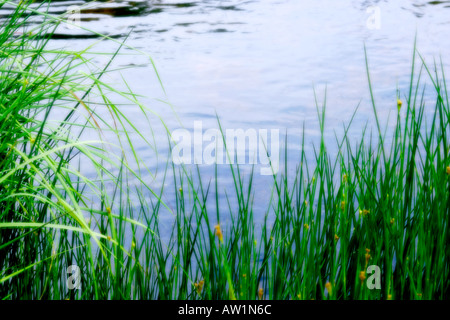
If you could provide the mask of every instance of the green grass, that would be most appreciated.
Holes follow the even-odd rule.
[[[449,125],[450,106],[442,63],[429,69],[414,48],[409,91],[398,94],[402,104],[398,109],[396,125],[384,128],[380,124],[371,84],[370,89],[376,126],[373,132],[365,126],[357,143],[346,134],[351,127],[353,117],[345,128],[344,135],[333,142],[325,139],[325,104],[317,106],[321,135],[320,143],[314,147],[314,162],[302,151],[294,175],[290,174],[286,162],[282,171],[273,176],[272,193],[264,212],[254,211],[254,175],[244,175],[236,164],[228,166],[235,185],[226,194],[227,206],[222,205],[220,197],[225,191],[221,189],[217,166],[212,180],[204,181],[199,168],[174,166],[168,159],[163,182],[172,190],[154,190],[141,178],[147,170],[133,146],[133,136],[154,147],[109,98],[111,92],[127,99],[147,116],[148,112],[133,93],[116,90],[102,81],[102,75],[115,70],[96,69],[84,52],[46,51],[47,44],[57,21],[50,16],[30,32],[20,32],[28,13],[25,3],[0,26],[0,295],[3,299],[408,299],[449,299],[450,186]],[[369,290],[362,279],[370,276],[364,272],[369,264],[381,267],[382,290]],[[70,290],[67,286],[67,267],[73,264],[81,268],[81,290]],[[81,163],[90,165],[97,173],[93,177],[82,174]],[[161,216],[172,214],[171,232],[167,234]],[[425,96],[436,96],[434,105],[425,105]],[[106,142],[105,133],[116,138],[112,148]],[[431,80],[433,87],[423,87],[423,76]],[[169,204],[163,201],[165,194],[175,194]],[[131,149],[131,156],[122,157],[121,150]],[[85,140],[95,133],[98,141]],[[303,134],[302,150],[309,139]],[[111,55],[112,60],[124,44],[118,43],[118,51]],[[130,184],[130,174],[139,184]],[[90,71],[79,75],[79,68]],[[255,223],[262,215],[265,222]],[[366,58],[369,85],[369,64]]]

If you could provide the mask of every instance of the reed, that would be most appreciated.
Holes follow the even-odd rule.
[[[314,162],[302,151],[294,175],[289,175],[287,159],[283,171],[273,175],[272,193],[265,212],[255,212],[253,204],[254,187],[253,172],[245,177],[238,165],[228,165],[234,183],[232,191],[226,194],[228,207],[221,206],[218,167],[212,180],[205,181],[197,168],[175,165],[167,160],[162,185],[173,189],[152,189],[141,176],[146,169],[133,146],[130,130],[153,147],[107,96],[107,92],[115,92],[147,112],[132,93],[116,90],[101,81],[109,66],[97,71],[81,52],[47,51],[46,47],[56,23],[50,16],[31,32],[22,32],[30,12],[23,2],[0,28],[0,298],[7,299],[338,299],[449,299],[449,269],[450,213],[449,100],[442,63],[429,68],[414,48],[409,90],[394,101],[398,108],[395,126],[380,125],[366,55],[367,73],[376,126],[373,133],[365,126],[357,143],[347,135],[353,117],[345,127],[344,134],[333,142],[325,139],[326,103],[316,106],[322,139],[314,149]],[[381,267],[381,290],[367,288],[369,264]],[[67,269],[71,264],[80,267],[81,290],[69,289]],[[173,215],[170,233],[165,231],[160,216],[168,212]],[[93,177],[82,174],[81,162],[90,164],[96,173]],[[103,136],[104,131],[117,138],[111,149]],[[436,97],[434,106],[425,105],[425,97],[428,93]],[[86,132],[97,133],[97,141],[85,140]],[[175,194],[169,205],[162,200],[165,193]],[[432,89],[421,85],[425,76],[433,83]],[[266,217],[261,225],[255,222],[255,215]],[[79,68],[94,68],[80,76]],[[131,160],[121,153],[131,148]],[[111,118],[105,117],[102,108],[110,112]],[[303,133],[302,150],[308,138]],[[140,183],[130,184],[130,176]],[[339,151],[330,153],[330,145]],[[63,116],[55,122],[54,114]]]

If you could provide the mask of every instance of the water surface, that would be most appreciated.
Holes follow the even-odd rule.
[[[171,0],[149,1],[144,0],[99,2],[87,5],[84,1],[52,1],[51,11],[56,14],[65,12],[68,6],[81,5],[81,26],[120,40],[127,38],[127,44],[148,54],[153,58],[166,92],[161,89],[150,62],[145,56],[121,55],[115,61],[115,67],[134,67],[122,71],[123,76],[136,93],[147,96],[140,100],[161,116],[171,130],[181,127],[192,128],[195,121],[203,121],[203,129],[217,127],[216,112],[224,128],[255,128],[278,129],[289,134],[289,166],[294,170],[298,160],[301,129],[305,125],[308,143],[319,136],[314,91],[320,104],[327,90],[327,135],[330,143],[334,143],[334,132],[349,120],[356,106],[360,103],[359,111],[354,121],[355,142],[359,131],[372,116],[364,56],[364,43],[367,49],[375,97],[382,122],[396,113],[397,88],[405,96],[409,85],[414,39],[417,34],[417,47],[429,64],[442,56],[446,68],[450,62],[448,55],[450,44],[450,1],[435,1],[403,0],[393,1],[279,0],[247,1],[229,0],[175,1]],[[61,26],[52,40],[52,46],[78,50],[101,39],[85,31]],[[267,177],[259,177],[257,181],[255,206],[263,208],[270,192],[266,187]],[[137,126],[150,135],[150,130],[137,109],[126,110]],[[374,6],[380,10],[380,29],[369,28],[368,21]],[[112,52],[117,48],[117,42],[103,41],[96,45],[95,51]],[[155,120],[154,131],[158,141],[166,142],[164,129]],[[223,172],[220,177],[224,187],[232,185],[230,174]],[[107,63],[107,58],[96,57],[96,62],[100,65]],[[121,75],[109,77],[110,81],[120,83]],[[172,106],[158,102],[158,98],[169,101]],[[213,174],[211,168],[205,168],[207,174]],[[252,166],[245,166],[244,171],[249,172]],[[307,143],[306,148],[312,152],[311,144]],[[155,160],[148,154],[149,163]],[[170,203],[170,192],[165,199]],[[133,52],[124,48],[123,53]],[[161,142],[162,154],[165,147]]]

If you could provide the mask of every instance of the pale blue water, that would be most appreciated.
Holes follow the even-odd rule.
[[[367,121],[373,119],[364,60],[364,43],[367,49],[375,97],[382,124],[386,121],[390,112],[396,114],[397,88],[405,95],[409,85],[414,39],[417,32],[417,47],[425,59],[430,63],[442,56],[445,68],[450,64],[450,1],[345,1],[327,0],[307,1],[297,0],[223,1],[219,0],[187,1],[162,0],[158,1],[112,1],[82,12],[81,26],[123,39],[130,32],[127,44],[148,54],[153,58],[165,89],[165,95],[148,60],[143,56],[118,56],[115,67],[134,66],[121,72],[134,91],[147,97],[140,100],[143,104],[159,114],[171,130],[183,127],[192,128],[195,121],[203,121],[203,129],[217,128],[216,113],[220,116],[222,128],[278,129],[289,134],[289,165],[293,171],[298,160],[302,124],[306,125],[306,148],[312,159],[311,140],[317,140],[319,133],[314,96],[315,88],[320,105],[327,91],[327,120],[326,133],[330,144],[334,143],[334,130],[340,130],[343,122],[348,121],[357,105],[362,102],[353,127],[355,141],[359,139],[358,134]],[[59,28],[60,39],[52,41],[53,46],[78,50],[96,42],[99,38],[83,39],[84,31]],[[255,189],[255,207],[262,210],[270,194],[266,184],[271,178],[259,177]],[[125,112],[133,119],[133,123],[149,136],[151,132],[137,108],[127,108]],[[152,123],[162,156],[166,151],[166,134],[155,117]],[[371,13],[366,10],[372,6],[379,8],[380,29],[372,29],[367,26]],[[52,12],[63,13],[69,5],[84,5],[83,1],[60,1],[52,3]],[[95,46],[95,51],[111,52],[117,48],[117,43],[103,41]],[[143,145],[138,149],[151,167],[155,164],[155,156]],[[231,175],[224,171],[220,176],[223,188],[232,186]],[[120,84],[121,76],[117,72],[106,79]],[[212,176],[213,166],[203,166],[206,176]],[[107,61],[96,57],[95,62],[102,66]],[[165,197],[165,201],[172,203],[170,191]],[[243,172],[250,172],[251,165],[243,166]],[[171,106],[157,101],[158,98],[170,102]]]

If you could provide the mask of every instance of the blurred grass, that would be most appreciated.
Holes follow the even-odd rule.
[[[283,171],[274,175],[266,212],[253,212],[254,175],[245,176],[237,165],[229,165],[229,173],[234,182],[233,192],[226,194],[228,208],[219,205],[223,190],[219,188],[217,166],[212,181],[204,181],[198,168],[195,172],[167,161],[161,190],[155,191],[142,177],[142,171],[147,170],[133,146],[133,137],[139,137],[151,148],[155,147],[108,97],[110,92],[118,94],[139,107],[145,117],[147,112],[132,93],[117,90],[100,80],[109,69],[95,69],[82,53],[45,51],[53,29],[62,21],[45,14],[46,19],[31,32],[22,32],[29,12],[23,1],[0,27],[0,295],[4,299],[423,299],[449,299],[449,198],[450,194],[449,123],[450,106],[442,63],[430,70],[414,48],[409,91],[394,102],[398,108],[397,121],[392,130],[384,130],[379,122],[366,55],[368,78],[376,126],[374,137],[364,127],[358,144],[347,136],[353,117],[345,128],[343,137],[336,137],[337,154],[327,152],[331,142],[324,139],[326,103],[316,105],[322,137],[319,145],[314,148],[314,161],[310,164],[303,150],[294,174],[289,175],[287,161]],[[369,290],[366,286],[368,265],[378,265],[381,270],[381,290]],[[81,268],[81,290],[70,290],[67,285],[67,267],[73,264]],[[169,211],[175,217],[169,235],[162,230],[160,214]],[[430,89],[436,98],[432,111],[424,105]],[[95,177],[82,174],[81,163],[95,168]],[[169,206],[161,200],[167,192],[175,195]],[[432,81],[433,89],[421,85],[424,75]],[[116,137],[114,146],[104,138],[105,132]],[[105,107],[113,118],[107,119],[98,110]],[[255,224],[255,216],[264,215],[264,224]],[[94,68],[90,73],[78,73],[80,67]],[[133,158],[126,160],[125,153],[129,148]],[[94,132],[98,139],[86,141]],[[302,151],[308,137],[302,136]],[[131,177],[138,181],[138,185],[130,183]]]

